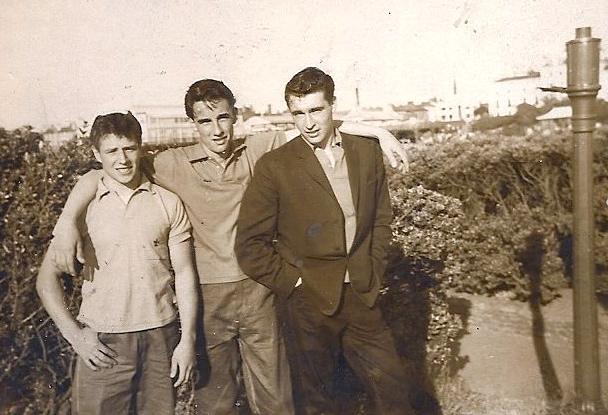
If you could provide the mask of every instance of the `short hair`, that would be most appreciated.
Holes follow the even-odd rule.
[[[103,115],[98,115],[95,119],[91,128],[90,135],[91,144],[97,149],[99,149],[101,137],[111,134],[118,136],[126,137],[135,141],[139,147],[142,143],[142,130],[139,122],[129,110],[127,114],[121,113],[111,113]]]
[[[287,104],[289,107],[289,96],[301,97],[319,91],[323,91],[325,99],[331,104],[333,104],[334,98],[334,90],[335,86],[332,77],[316,67],[307,67],[293,76],[290,81],[286,84],[285,89],[284,97]]]
[[[231,106],[234,107],[236,100],[232,92],[223,82],[212,79],[205,79],[194,82],[189,88],[184,99],[185,112],[190,119],[194,119],[193,108],[194,103],[201,101],[214,103],[222,99],[226,99]]]

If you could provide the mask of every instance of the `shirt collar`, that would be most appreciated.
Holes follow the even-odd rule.
[[[334,136],[331,145],[334,146],[342,147],[342,138],[341,134],[338,129],[334,129]]]
[[[206,160],[210,158],[208,153],[204,146],[200,142],[189,146],[183,147],[185,153],[188,159],[191,163],[202,160]],[[233,139],[233,145],[235,146],[232,153],[230,157],[246,148],[245,140]]]
[[[97,188],[96,197],[95,195],[96,200],[100,200],[104,196],[108,194],[112,191],[111,186],[109,186],[103,181],[106,176],[104,172],[100,178],[99,177]],[[134,188],[133,194],[139,191],[149,191],[155,193],[152,187],[152,184],[144,174],[142,174],[142,182],[135,190]]]
[[[328,142],[329,148],[334,147],[341,147],[342,145],[342,138],[340,133],[338,129],[334,129],[334,134],[329,143]],[[309,142],[302,137],[303,141],[314,151],[317,149],[321,148]]]
[[[209,158],[209,157],[204,147],[199,143],[197,143],[189,146],[183,147],[183,151],[184,151],[189,161],[193,162]]]

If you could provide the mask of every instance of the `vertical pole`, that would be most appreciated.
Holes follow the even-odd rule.
[[[600,40],[591,37],[591,27],[576,28],[576,39],[567,42],[568,85],[566,90],[571,101],[574,156],[574,196],[574,300],[573,304],[574,320],[574,342],[575,384],[577,399],[583,412],[594,413],[602,408],[600,389],[597,302],[595,293],[594,226],[592,203],[593,187],[593,152],[592,137],[595,124],[595,108],[597,92],[600,88],[599,81],[599,48]]]

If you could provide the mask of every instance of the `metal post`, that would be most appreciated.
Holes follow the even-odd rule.
[[[574,196],[574,300],[573,304],[574,328],[575,392],[582,411],[592,413],[603,409],[600,392],[597,302],[595,291],[595,265],[593,241],[594,237],[594,221],[592,205],[593,185],[593,162],[592,137],[595,125],[595,112],[596,98],[599,88],[599,51],[600,39],[591,38],[591,27],[576,28],[576,39],[567,42],[567,91],[572,107],[572,121],[574,157]]]

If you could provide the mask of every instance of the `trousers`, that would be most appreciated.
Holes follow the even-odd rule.
[[[337,414],[333,390],[334,371],[342,354],[374,402],[376,413],[380,415],[414,414],[409,402],[409,381],[402,363],[397,353],[391,333],[382,316],[379,307],[368,308],[359,298],[352,288],[351,284],[345,283],[341,304],[336,313],[330,316],[321,313],[312,303],[303,288],[296,288],[287,301],[288,323],[294,338],[289,341],[290,354],[295,358],[294,370],[296,407],[297,412],[308,415]]]
[[[209,284],[202,284],[203,332],[206,343],[205,348],[207,364],[203,366],[205,373],[201,373],[202,378],[195,392],[196,413],[207,415],[230,415],[237,414],[239,393],[243,384],[251,413],[263,415],[274,414],[289,415],[294,413],[289,368],[283,339],[277,318],[276,297],[268,288],[248,278],[237,282]]]
[[[117,364],[110,368],[105,368],[95,371],[89,368],[80,357],[77,361],[72,382],[72,400],[71,405],[73,414],[86,415],[126,414],[131,410],[138,414],[174,414],[175,394],[172,380],[170,376],[171,359],[173,351],[179,341],[179,331],[177,321],[163,327],[135,332],[119,333],[98,333],[99,340],[117,352]]]

